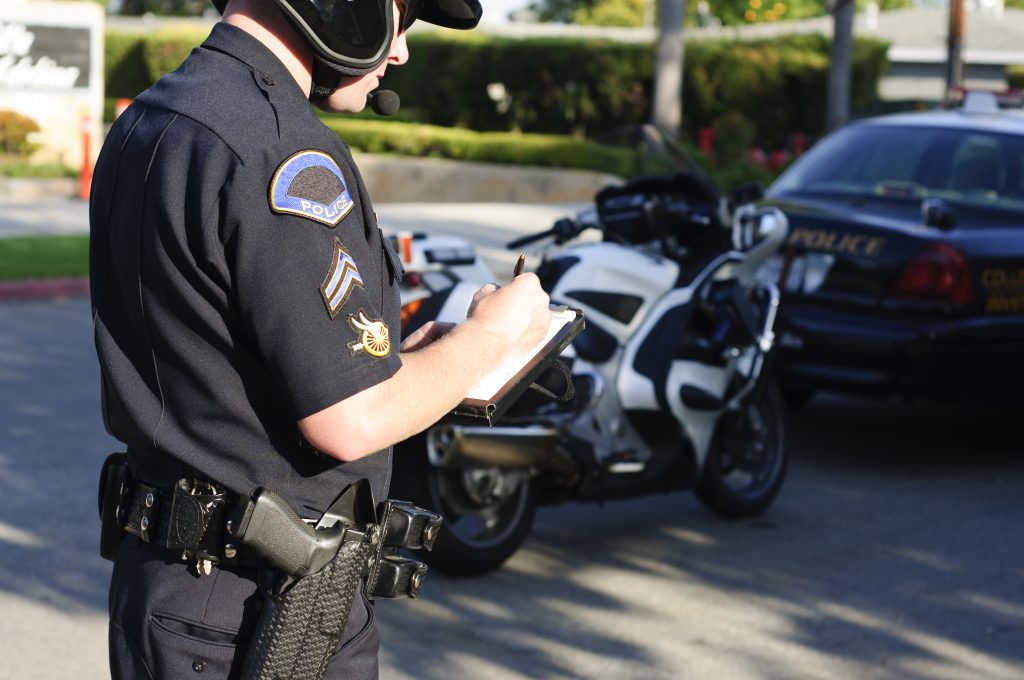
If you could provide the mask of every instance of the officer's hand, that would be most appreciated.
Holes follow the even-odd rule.
[[[490,283],[475,294],[470,309],[469,319],[497,338],[509,354],[521,353],[531,349],[542,340],[551,322],[550,299],[546,292],[541,288],[539,280],[534,273],[523,273],[508,284],[499,288]]]
[[[436,341],[454,327],[454,323],[431,320],[422,326],[402,341],[400,348],[400,352],[415,352]]]
[[[472,317],[479,302],[481,300],[492,293],[498,290],[499,286],[494,283],[488,283],[475,292],[470,304],[467,314],[467,318]]]

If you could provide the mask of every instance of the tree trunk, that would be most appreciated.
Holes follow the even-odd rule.
[[[684,54],[683,20],[686,0],[658,0],[658,22],[659,28],[655,58],[654,97],[651,122],[674,137],[678,137],[682,118],[682,93]]]
[[[833,9],[834,28],[832,50],[832,62],[830,68],[826,124],[829,131],[845,124],[849,120],[850,103],[853,37],[853,23],[855,8],[854,0],[834,0]]]
[[[963,82],[963,62],[962,55],[964,24],[964,5],[963,0],[949,0],[949,11],[947,45],[946,90],[944,99],[949,99],[953,90],[961,86]]]

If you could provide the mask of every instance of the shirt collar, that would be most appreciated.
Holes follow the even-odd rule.
[[[203,43],[202,47],[225,53],[247,65],[261,76],[269,79],[275,87],[290,88],[294,94],[306,100],[306,97],[292,75],[276,55],[264,44],[247,32],[233,25],[220,22],[215,24],[210,34]]]

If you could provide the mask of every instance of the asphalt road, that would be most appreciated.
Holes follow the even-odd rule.
[[[606,504],[542,509],[528,543],[501,571],[481,579],[453,580],[432,573],[419,601],[382,602],[377,609],[383,636],[383,679],[670,678],[854,678],[1015,679],[1024,677],[1024,537],[1019,516],[1024,499],[1024,463],[1017,409],[997,411],[866,403],[823,396],[791,418],[791,471],[779,499],[762,519],[728,523],[713,517],[688,493]],[[96,680],[106,677],[105,600],[110,565],[98,557],[95,481],[102,457],[118,446],[102,431],[88,303],[82,300],[0,303],[0,641],[0,680],[69,678]],[[510,271],[516,255],[500,249],[505,240],[546,227],[561,209],[546,207],[395,205],[377,210],[386,229],[429,228],[480,237],[479,223],[494,225],[480,247],[496,272]],[[24,221],[47,221],[47,209],[26,210]]]
[[[596,506],[571,506],[541,510],[533,535],[503,570],[485,578],[459,581],[432,574],[419,601],[382,602],[377,610],[383,633],[383,678],[937,678],[1024,678],[1024,541],[1020,528],[1024,466],[1015,413],[869,404],[821,397],[791,419],[792,464],[780,499],[762,519],[730,523],[716,520],[688,493]],[[0,612],[0,637],[7,651],[0,655],[0,679],[105,678],[105,591],[110,568],[96,553],[95,477],[100,461],[115,445],[101,429],[88,303],[76,301],[0,304]]]

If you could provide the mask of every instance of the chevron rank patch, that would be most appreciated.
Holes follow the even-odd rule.
[[[299,215],[333,227],[351,210],[354,204],[345,184],[341,171],[334,159],[325,153],[317,150],[304,150],[291,156],[280,165],[271,180],[269,190],[269,200],[271,209],[274,213]]]
[[[335,239],[331,266],[320,288],[321,293],[331,319],[335,317],[348,298],[352,291],[357,286],[362,287],[364,284],[355,262],[351,256],[341,245],[338,239]]]

